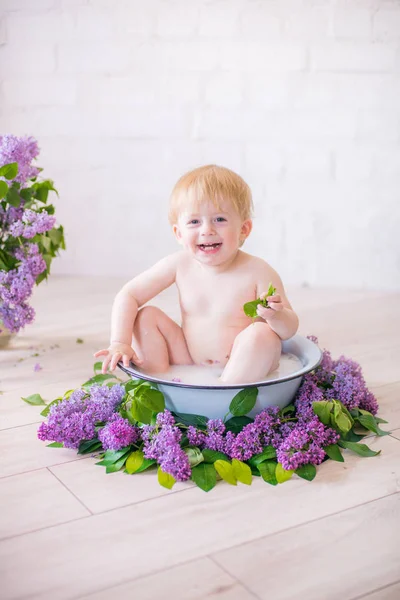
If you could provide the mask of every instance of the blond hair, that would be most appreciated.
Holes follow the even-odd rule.
[[[224,167],[213,165],[207,165],[195,169],[183,175],[175,185],[171,194],[168,217],[171,225],[176,223],[180,213],[189,205],[196,210],[202,203],[211,201],[217,209],[221,210],[221,201],[226,200],[231,201],[234,208],[243,221],[251,218],[253,209],[251,190],[245,181],[236,173]]]

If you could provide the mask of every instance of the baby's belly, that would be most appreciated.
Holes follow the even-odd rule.
[[[183,321],[182,327],[188,347],[189,352],[195,364],[200,365],[206,365],[219,364],[224,367],[228,361],[235,338],[249,324],[247,320],[240,322],[231,323],[219,320],[205,319],[187,319]]]

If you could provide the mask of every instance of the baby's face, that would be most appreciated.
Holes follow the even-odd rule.
[[[243,222],[230,201],[222,201],[219,211],[211,202],[202,205],[198,210],[193,212],[189,209],[179,215],[178,222],[172,228],[179,243],[201,263],[215,266],[231,260],[236,254],[241,243],[250,233],[252,224],[250,219]]]

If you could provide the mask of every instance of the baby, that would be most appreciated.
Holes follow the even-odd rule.
[[[292,337],[298,329],[298,318],[287,299],[280,277],[272,267],[262,259],[243,252],[240,248],[252,230],[252,200],[250,188],[241,177],[227,168],[208,164],[182,176],[173,189],[170,201],[169,219],[176,239],[183,249],[164,258],[126,284],[116,296],[112,309],[111,340],[109,347],[98,352],[93,356],[105,356],[101,371],[114,370],[120,359],[127,368],[130,360],[148,373],[167,372],[170,365],[218,365],[224,368],[219,381],[229,384],[260,381],[278,367],[281,353],[281,341]],[[178,289],[182,320],[181,327],[156,306],[142,306],[174,283]],[[243,305],[247,302],[267,297],[269,309],[258,304],[255,320],[245,315]],[[276,289],[274,296],[266,297],[270,282]]]

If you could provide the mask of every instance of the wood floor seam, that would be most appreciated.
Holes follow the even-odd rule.
[[[235,575],[233,575],[222,565],[217,561],[213,555],[207,555],[207,559],[208,558],[214,562],[217,566],[238,583],[252,596],[257,600],[262,600],[259,596],[252,591],[246,584]]]
[[[51,475],[71,494],[89,513],[90,516],[94,515],[93,514],[93,513],[78,496],[71,491],[68,487],[56,474],[52,472],[51,467],[46,467],[46,468]]]
[[[22,475],[48,468],[49,466],[52,467],[68,464],[87,458],[88,457],[83,456],[74,459],[70,461],[65,461],[61,463],[57,463],[50,465],[45,466],[32,469],[25,471],[15,473],[11,473],[7,475],[0,475],[0,480],[15,476]]]
[[[253,542],[262,540],[272,536],[278,535],[282,533],[297,529],[304,526],[341,514],[384,499],[395,495],[400,493],[400,489],[399,491],[393,492],[377,498],[372,499],[363,503],[354,505],[344,509],[328,514],[324,515],[320,517],[299,523],[296,525],[278,530],[259,537],[255,537],[242,543],[230,546],[229,549],[237,548],[243,546],[253,543]],[[214,553],[210,554],[214,559],[214,554],[217,554],[226,550],[219,550]]]
[[[368,597],[370,597],[374,594],[389,588],[395,585],[400,583],[400,579],[397,579],[397,580],[383,586],[374,589],[367,593],[368,594],[359,595],[350,598],[347,600],[361,600],[365,599],[368,600]]]

